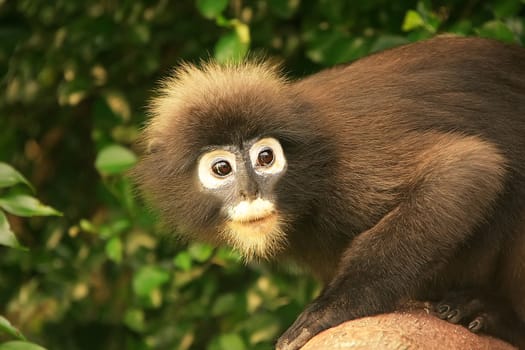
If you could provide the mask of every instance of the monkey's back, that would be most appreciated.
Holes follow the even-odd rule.
[[[352,130],[357,126],[362,129],[384,127],[388,129],[389,124],[410,130],[422,131],[435,130],[481,136],[495,142],[508,157],[518,160],[525,160],[525,49],[517,46],[507,45],[490,39],[452,37],[442,36],[437,38],[392,49],[372,55],[348,65],[335,67],[321,72],[298,82],[297,86],[302,90],[308,90],[321,105],[326,104],[328,122],[334,124],[339,132],[353,134]]]
[[[296,83],[295,87],[320,109],[319,118],[352,152],[359,151],[353,145],[353,140],[360,140],[355,145],[371,146],[371,150],[389,152],[389,146],[411,133],[441,132],[477,136],[495,145],[506,158],[509,171],[517,191],[525,196],[525,161],[525,49],[487,39],[450,37],[446,36],[408,45],[378,53],[345,66],[340,66],[320,72]]]

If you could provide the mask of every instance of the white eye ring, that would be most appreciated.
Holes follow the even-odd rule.
[[[282,172],[286,167],[287,162],[284,154],[283,150],[279,141],[274,138],[269,137],[258,140],[249,150],[250,158],[253,167],[256,172],[260,174],[277,174]],[[272,155],[272,159],[266,164],[260,164],[259,157],[263,151],[271,151]]]
[[[236,171],[236,159],[233,153],[223,150],[213,150],[205,153],[199,158],[198,165],[198,174],[201,184],[206,188],[211,189],[215,189],[225,185],[233,180],[233,176]],[[214,169],[220,161],[228,164],[230,168],[227,174],[221,175],[215,172]]]

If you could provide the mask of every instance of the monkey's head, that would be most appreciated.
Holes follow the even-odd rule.
[[[234,247],[246,258],[270,258],[286,250],[290,225],[309,214],[324,177],[330,153],[324,138],[317,129],[313,108],[291,89],[291,84],[279,75],[277,67],[260,63],[246,63],[222,66],[211,63],[199,67],[186,64],[176,70],[172,76],[164,81],[150,108],[151,117],[143,133],[144,154],[133,175],[148,200],[158,211],[165,224],[186,238],[202,240],[217,245],[224,243]]]

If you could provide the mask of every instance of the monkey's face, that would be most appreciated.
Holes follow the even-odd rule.
[[[153,101],[151,112],[152,116],[143,134],[143,142],[147,151],[134,171],[135,179],[153,206],[157,208],[165,224],[186,238],[210,242],[215,245],[226,244],[235,247],[246,259],[275,257],[284,251],[300,217],[310,217],[312,204],[324,189],[326,169],[334,162],[330,145],[319,131],[310,105],[302,101],[270,67],[256,64],[248,64],[238,66],[224,67],[209,65],[200,68],[187,66],[175,72],[175,76],[166,82],[160,96]]]
[[[287,163],[281,144],[277,139],[270,137],[265,137],[243,143],[240,147],[236,145],[210,148],[199,157],[197,169],[197,176],[202,191],[216,197],[222,204],[220,209],[223,220],[219,234],[223,235],[225,240],[248,257],[259,256],[263,257],[280,249],[284,242],[285,237],[282,228],[283,218],[275,202],[275,187],[278,181],[286,171]]]

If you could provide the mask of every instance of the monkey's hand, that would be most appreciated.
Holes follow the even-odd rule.
[[[472,289],[465,289],[467,290],[453,291],[448,293],[441,302],[435,304],[433,313],[440,318],[449,322],[463,325],[469,330],[475,333],[486,333],[497,337],[516,345],[521,349],[525,349],[525,325],[506,300],[491,295],[485,294],[480,290]]]
[[[299,349],[309,341],[314,336],[324,330],[330,328],[346,321],[350,318],[335,304],[331,305],[321,301],[320,297],[309,305],[300,315],[293,324],[279,339],[276,346],[276,350],[295,350]]]

